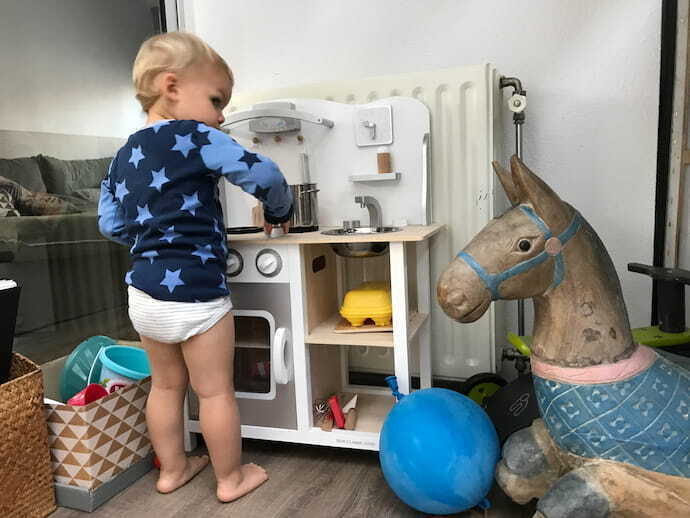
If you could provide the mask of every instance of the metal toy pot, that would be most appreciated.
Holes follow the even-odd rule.
[[[305,183],[303,184],[294,184],[289,186],[293,196],[294,208],[293,216],[290,221],[290,232],[309,232],[318,230],[318,207],[317,194],[320,190],[316,188],[316,183]]]

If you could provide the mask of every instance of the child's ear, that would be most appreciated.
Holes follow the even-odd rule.
[[[179,82],[178,78],[176,74],[172,72],[166,72],[161,75],[160,82],[160,86],[159,86],[162,97],[163,96],[170,100],[175,101],[179,93]]]

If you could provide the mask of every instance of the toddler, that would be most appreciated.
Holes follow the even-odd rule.
[[[138,99],[147,115],[147,126],[131,135],[125,145],[118,151],[100,188],[99,229],[108,238],[130,247],[132,266],[124,279],[128,286],[129,316],[148,354],[153,383],[146,407],[148,432],[162,467],[156,488],[164,494],[181,487],[205,467],[209,457],[186,457],[183,448],[183,402],[189,382],[198,396],[201,428],[217,480],[217,498],[225,503],[241,497],[267,480],[266,471],[254,464],[241,464],[240,420],[233,385],[234,332],[231,302],[225,276],[227,252],[224,224],[217,183],[222,176],[263,202],[266,233],[279,224],[286,233],[293,208],[291,193],[281,172],[270,159],[248,151],[218,129],[224,121],[222,110],[230,100],[234,79],[226,62],[207,44],[191,34],[174,32],[154,36],[143,43],[133,65],[133,77]]]

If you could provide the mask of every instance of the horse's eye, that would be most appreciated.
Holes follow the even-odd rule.
[[[530,250],[531,246],[531,242],[525,239],[523,239],[519,241],[518,246],[521,251],[526,252]]]

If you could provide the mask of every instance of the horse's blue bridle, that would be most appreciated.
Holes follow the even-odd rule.
[[[456,256],[465,261],[477,274],[491,292],[492,300],[500,299],[499,288],[501,283],[510,278],[520,274],[540,264],[550,257],[554,257],[555,262],[554,269],[554,277],[550,289],[556,287],[562,282],[565,272],[565,266],[562,254],[562,248],[580,229],[582,218],[576,210],[569,225],[557,238],[560,245],[557,253],[549,253],[546,249],[530,259],[521,262],[502,272],[495,274],[489,274],[469,253],[462,251]],[[519,205],[518,208],[524,212],[540,229],[546,241],[553,237],[552,233],[546,224],[539,216],[535,214],[532,208],[526,205]]]

